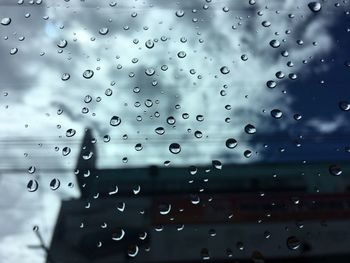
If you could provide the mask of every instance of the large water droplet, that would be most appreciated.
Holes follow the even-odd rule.
[[[172,143],[171,145],[170,143],[169,150],[170,152],[174,154],[177,154],[181,152],[181,148],[180,144],[176,143]]]
[[[50,185],[51,190],[56,190],[60,187],[60,183],[59,179],[55,178],[51,180]]]
[[[114,233],[112,235],[112,240],[117,241],[118,241],[122,240],[125,235],[125,231],[121,228],[119,229]]]
[[[177,17],[183,17],[185,13],[184,10],[177,10],[175,13]]]
[[[215,169],[220,170],[222,169],[222,163],[218,160],[212,160],[212,165]]]
[[[74,129],[68,129],[66,132],[66,136],[68,137],[72,137],[76,134],[76,130]]]
[[[276,119],[280,119],[281,118],[283,114],[282,111],[281,111],[278,109],[273,109],[272,111],[271,109],[271,113],[270,111],[272,117]]]
[[[278,40],[274,39],[272,40],[271,40],[269,44],[270,44],[270,46],[274,48],[278,48],[280,46],[280,42]]]
[[[223,74],[228,74],[230,71],[228,67],[226,66],[224,66],[220,68],[220,72]]]
[[[28,182],[27,187],[28,191],[30,192],[34,192],[38,189],[38,185],[39,186],[37,181],[34,179],[32,179]]]
[[[316,13],[320,11],[322,7],[321,3],[317,2],[310,2],[308,5],[308,6],[311,11]]]
[[[110,121],[110,125],[115,127],[121,124],[121,118],[117,116],[113,116]]]
[[[347,101],[340,101],[338,104],[339,108],[343,111],[349,111],[350,109],[350,103]]]
[[[247,134],[252,134],[256,133],[256,130],[255,126],[252,125],[252,124],[248,124],[244,127],[246,128],[244,129]]]
[[[11,18],[7,17],[1,19],[1,24],[5,26],[9,25],[11,22],[12,21]]]
[[[336,165],[332,165],[330,166],[329,167],[329,171],[332,175],[337,176],[343,175],[342,174],[342,169]]]
[[[127,252],[128,256],[132,257],[136,257],[137,253],[138,255],[139,249],[137,245],[132,245],[128,247]]]
[[[85,70],[83,73],[83,77],[86,79],[89,79],[93,77],[94,73],[93,70],[87,69],[89,70]]]
[[[171,204],[160,204],[159,207],[159,211],[161,215],[166,215],[170,213],[171,209]]]
[[[104,28],[99,29],[99,34],[104,35],[108,34],[109,30],[107,27],[102,27]]]
[[[230,138],[226,140],[226,146],[227,148],[232,149],[236,147],[238,143],[237,140],[234,139],[234,138]]]
[[[57,43],[57,46],[60,48],[65,48],[67,46],[68,42],[65,40],[63,39],[61,40]]]
[[[298,238],[294,236],[291,236],[287,238],[287,247],[292,250],[296,250],[300,247],[301,243],[301,242]]]
[[[155,130],[155,132],[159,135],[163,135],[165,133],[165,129],[162,127],[157,127]]]

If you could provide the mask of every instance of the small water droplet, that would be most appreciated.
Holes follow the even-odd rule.
[[[338,104],[339,108],[343,111],[349,111],[350,109],[350,103],[347,101],[340,101]]]
[[[177,10],[175,13],[177,17],[183,17],[185,13],[184,10]]]
[[[254,134],[256,133],[256,129],[255,126],[254,126],[251,124],[247,124],[244,129],[247,134]]]
[[[121,228],[119,229],[115,232],[112,235],[112,240],[117,241],[118,241],[122,240],[125,235],[125,231]]]
[[[107,27],[104,27],[99,29],[99,34],[104,35],[108,34],[109,30]]]
[[[66,132],[66,137],[72,137],[76,134],[76,130],[74,129],[68,129]]]
[[[336,165],[333,165],[329,166],[329,172],[334,176],[338,176],[342,175],[342,169]]]
[[[282,111],[281,111],[278,109],[272,109],[270,113],[272,117],[276,119],[280,119],[282,116],[283,115]]]
[[[270,44],[270,46],[274,48],[278,48],[280,46],[280,42],[278,40],[274,39],[272,40],[271,40],[269,44]]]

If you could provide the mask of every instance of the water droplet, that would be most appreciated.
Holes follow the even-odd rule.
[[[342,175],[342,169],[340,168],[336,165],[332,165],[330,166],[329,167],[329,172],[334,176],[338,176]]]
[[[171,209],[171,204],[160,204],[159,207],[159,211],[161,215],[166,215],[170,213]]]
[[[104,28],[99,29],[99,34],[104,35],[108,34],[109,30],[107,27],[102,27]]]
[[[171,116],[167,118],[167,123],[170,125],[174,125],[176,123],[176,119],[172,116]]]
[[[83,77],[86,79],[89,79],[93,77],[94,73],[93,70],[87,69],[89,70],[85,70],[83,73]]]
[[[29,192],[34,192],[38,189],[38,185],[39,186],[37,181],[35,179],[31,179],[31,181],[30,179],[27,185],[27,188]]]
[[[28,173],[31,174],[33,174],[36,170],[35,166],[30,166],[28,169]]]
[[[70,74],[68,73],[63,73],[61,79],[64,81],[68,80],[69,78],[70,80]]]
[[[247,134],[254,134],[256,133],[256,129],[255,126],[254,126],[251,124],[247,124],[244,129]]]
[[[113,116],[110,121],[110,125],[114,127],[115,127],[121,124],[121,118],[117,116]]]
[[[241,57],[242,62],[243,61],[247,61],[248,60],[248,56],[245,54],[244,53]]]
[[[271,40],[269,44],[270,44],[270,46],[274,48],[278,48],[280,46],[280,42],[278,40],[274,39],[275,40]]]
[[[212,160],[212,165],[215,169],[220,170],[222,169],[222,163],[218,160]]]
[[[56,190],[60,187],[60,183],[59,179],[55,178],[51,180],[50,185],[51,190]]]
[[[294,236],[291,236],[287,238],[287,247],[291,250],[296,250],[300,247],[301,243],[301,242],[298,238]]]
[[[268,27],[271,26],[271,22],[267,21],[263,21],[262,24],[264,27]]]
[[[18,52],[18,48],[11,48],[10,51],[10,55],[14,55]]]
[[[350,109],[350,103],[347,101],[340,101],[338,104],[339,108],[343,111],[349,111]]]
[[[155,69],[153,68],[148,68],[145,70],[145,74],[148,76],[151,76],[155,74]]]
[[[236,147],[238,143],[237,140],[234,139],[234,138],[230,138],[226,140],[226,146],[227,148],[232,149]]]
[[[244,249],[244,245],[243,242],[240,242],[240,241],[236,243],[236,248],[241,251],[245,250]]]
[[[64,147],[62,150],[62,155],[65,156],[66,156],[70,154],[71,150],[69,147]]]
[[[135,146],[135,150],[137,151],[141,151],[143,148],[142,144],[141,143],[137,143]]]
[[[280,119],[281,118],[283,114],[282,111],[281,111],[278,109],[273,109],[272,111],[271,109],[271,113],[270,111],[272,117],[276,119]]]
[[[194,132],[194,136],[199,139],[203,137],[203,136],[202,132],[197,130],[197,131]]]
[[[171,145],[170,143],[169,150],[170,152],[174,154],[177,154],[181,152],[181,146],[177,143],[172,143]]]
[[[1,24],[5,26],[9,25],[11,22],[12,21],[11,18],[7,17],[6,18],[2,18],[1,20]]]
[[[156,134],[161,135],[163,135],[165,133],[165,129],[162,127],[157,127],[155,130]]]
[[[177,17],[183,17],[185,13],[184,10],[177,10],[175,14],[176,14]]]
[[[243,154],[245,156],[243,157],[250,158],[252,154],[253,153],[249,150],[245,150]]]
[[[150,49],[154,47],[154,42],[150,39],[145,42],[145,46]]]
[[[224,66],[220,68],[220,72],[223,74],[228,74],[230,71],[227,66]]]
[[[72,137],[76,134],[76,130],[74,129],[68,129],[66,132],[66,136],[68,137]]]
[[[65,48],[67,46],[68,42],[65,40],[63,39],[61,40],[57,43],[57,46],[60,48]]]
[[[207,248],[203,248],[201,251],[201,253],[200,253],[203,260],[209,260],[210,259],[209,250]]]
[[[266,86],[271,89],[275,88],[277,85],[278,84],[274,81],[272,80],[268,80],[270,81],[267,81]]]
[[[127,252],[128,256],[132,257],[136,257],[137,253],[138,255],[139,249],[137,245],[132,245],[128,247]]]
[[[117,241],[118,241],[122,240],[125,235],[125,231],[121,228],[119,229],[114,233],[112,235],[112,240]]]
[[[316,2],[310,2],[308,5],[309,9],[313,12],[316,13],[320,11],[322,7],[321,4],[322,3]]]
[[[181,51],[177,53],[177,56],[180,58],[185,58],[186,57],[186,53],[183,51]]]

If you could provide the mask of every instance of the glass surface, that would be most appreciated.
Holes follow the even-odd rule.
[[[350,1],[254,0],[231,1],[227,0],[128,0],[110,1],[78,0],[1,0],[0,5],[0,54],[1,58],[0,115],[0,262],[100,263],[124,262],[350,262]]]

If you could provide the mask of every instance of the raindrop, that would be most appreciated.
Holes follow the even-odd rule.
[[[135,146],[135,150],[137,151],[141,151],[143,148],[142,144],[141,143],[137,143]]]
[[[256,133],[256,129],[255,126],[254,126],[251,124],[247,124],[244,129],[247,134],[254,134]]]
[[[186,53],[183,51],[181,51],[177,53],[177,56],[180,58],[185,58],[186,57]]]
[[[63,39],[61,40],[57,43],[57,46],[60,48],[65,48],[67,46],[68,42],[65,40]]]
[[[234,138],[230,138],[226,140],[226,144],[225,142],[227,148],[232,149],[236,147],[238,143],[237,140],[234,139]]]
[[[270,81],[267,81],[266,86],[271,89],[275,88],[277,85],[278,84],[274,81],[272,80],[268,80]]]
[[[291,236],[287,238],[287,247],[291,250],[296,250],[300,247],[301,243],[301,242],[298,238],[294,236]]]
[[[244,53],[241,57],[242,62],[243,61],[247,61],[248,60],[248,56],[245,54]]]
[[[68,129],[66,132],[66,136],[68,137],[72,137],[76,134],[76,130],[74,129]]]
[[[65,156],[66,156],[70,154],[71,150],[69,147],[64,147],[62,150],[62,155]]]
[[[274,48],[278,48],[280,46],[280,42],[278,40],[274,39],[275,40],[271,40],[269,44],[270,44],[270,46]]]
[[[222,163],[218,160],[212,160],[212,165],[215,169],[220,170],[222,169]]]
[[[184,10],[177,10],[175,14],[176,14],[177,17],[183,17],[185,13]]]
[[[339,108],[343,111],[349,111],[350,109],[350,103],[347,101],[340,101],[338,104]]]
[[[243,154],[245,156],[243,157],[250,158],[252,154],[253,153],[249,150],[245,150]]]
[[[18,48],[11,48],[10,51],[10,55],[14,55],[18,52]]]
[[[121,228],[119,229],[118,230],[118,231],[112,234],[112,240],[117,241],[118,241],[122,240],[125,235],[125,231]]]
[[[155,130],[156,134],[161,135],[163,135],[165,133],[165,129],[162,127],[157,127]]]
[[[278,109],[273,109],[272,111],[271,109],[271,113],[270,111],[272,117],[276,119],[280,119],[281,118],[283,114],[282,111],[281,111]]]
[[[136,257],[136,256],[138,253],[139,249],[137,245],[131,245],[133,246],[129,246],[127,250],[127,252],[128,256],[132,257]]]
[[[115,127],[121,124],[121,118],[117,116],[113,116],[110,121],[110,125],[114,127]]]
[[[224,66],[220,68],[220,72],[223,74],[228,74],[230,71],[227,66]]]
[[[167,118],[167,123],[170,125],[174,125],[176,123],[176,119],[172,116],[171,116]]]
[[[264,27],[268,27],[271,26],[271,22],[267,21],[263,21],[262,24]]]
[[[32,179],[28,182],[27,187],[28,191],[30,192],[34,192],[38,189],[38,185],[39,186],[37,181],[34,179]]]
[[[145,74],[148,76],[151,76],[155,74],[155,69],[153,68],[148,68],[145,70]]]
[[[308,5],[309,9],[313,12],[316,13],[320,11],[322,7],[321,4],[322,3],[316,2],[310,2]]]
[[[203,248],[200,253],[203,260],[208,260],[210,259],[209,250],[207,248]]]
[[[169,150],[170,152],[174,154],[177,154],[181,152],[181,146],[177,143],[172,143],[171,145],[170,143]]]
[[[2,18],[1,20],[1,24],[5,26],[9,25],[11,22],[12,21],[11,18],[7,17],[6,18]]]
[[[85,70],[83,73],[83,77],[86,79],[89,79],[93,77],[94,73],[93,71],[88,69],[89,70]]]
[[[150,39],[145,42],[145,46],[150,49],[154,47],[154,42]]]
[[[60,183],[59,179],[55,178],[51,180],[50,185],[51,190],[56,190],[60,187]]]
[[[99,29],[99,33],[102,35],[104,35],[108,34],[109,30],[107,27],[102,27],[104,28]]]
[[[159,207],[159,211],[161,215],[166,215],[170,213],[171,209],[171,204],[160,204]]]
[[[70,80],[70,74],[68,73],[63,73],[61,79],[64,81],[68,80],[69,78]]]
[[[336,165],[331,165],[329,168],[329,172],[334,176],[338,176],[342,175],[342,171],[341,168],[340,168]]]
[[[36,167],[34,166],[30,166],[28,169],[28,173],[31,174],[32,174],[36,171]]]

